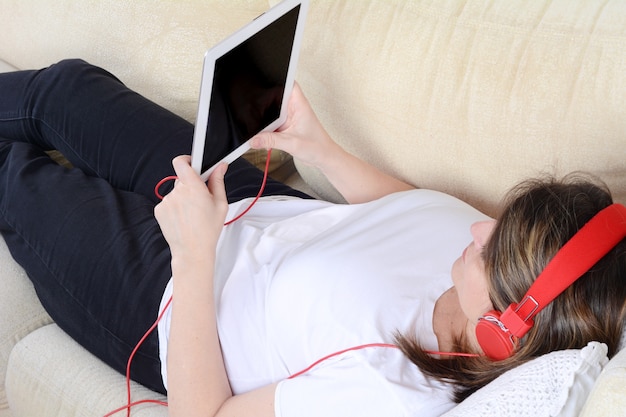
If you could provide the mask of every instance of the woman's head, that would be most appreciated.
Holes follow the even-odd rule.
[[[562,180],[546,179],[526,182],[515,188],[511,193],[488,242],[482,252],[487,275],[489,296],[495,309],[503,312],[509,304],[519,302],[536,278],[559,250],[578,230],[601,210],[613,203],[611,195],[604,185],[587,177],[572,175]],[[626,297],[626,242],[623,241],[535,317],[535,325],[519,343],[517,355],[528,358],[555,350],[584,347],[590,340],[598,340],[607,343],[611,355],[616,352],[624,316],[624,301]]]
[[[487,281],[481,288],[489,294],[484,311],[491,307],[502,312],[512,303],[518,303],[551,259],[575,233],[601,210],[613,203],[610,193],[604,184],[597,180],[583,175],[570,175],[561,180],[550,178],[524,182],[510,192],[496,224],[486,225],[489,237],[480,250],[482,265],[477,265],[477,277]],[[456,401],[462,400],[506,371],[534,358],[556,350],[585,347],[589,341],[599,341],[607,344],[610,357],[617,352],[626,316],[626,240],[623,240],[587,272],[540,312],[534,319],[535,324],[521,340],[510,358],[502,361],[492,361],[485,357],[468,359],[451,357],[435,358],[422,349],[416,337],[398,336],[397,340],[404,353],[425,373],[441,380],[456,383]],[[467,337],[457,342],[459,351],[467,351],[473,347]],[[470,320],[476,315],[463,309]],[[462,259],[468,260],[471,244]]]

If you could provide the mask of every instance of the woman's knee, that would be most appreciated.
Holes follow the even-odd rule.
[[[109,72],[97,66],[91,64],[81,59],[65,59],[46,68],[39,74],[62,88],[67,88],[72,85],[84,85],[84,81],[94,79],[92,78],[106,77],[121,83],[119,79]]]

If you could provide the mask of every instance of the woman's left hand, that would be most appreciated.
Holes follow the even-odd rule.
[[[179,156],[174,159],[172,163],[178,178],[172,191],[164,197],[163,201],[155,207],[155,216],[168,243],[172,254],[172,260],[176,259],[194,262],[206,260],[215,250],[219,236],[223,227],[228,206],[224,184],[224,175],[228,167],[225,163],[214,170],[208,181],[208,188],[191,166],[189,156]]]

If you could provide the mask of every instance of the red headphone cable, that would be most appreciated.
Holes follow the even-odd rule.
[[[172,301],[172,297],[170,297],[154,323],[146,332],[134,348],[127,363],[126,376],[127,404],[106,414],[102,417],[109,417],[123,410],[127,410],[127,417],[130,417],[131,408],[138,405],[145,404],[154,404],[164,406],[168,405],[167,401],[153,400],[149,399],[131,402],[131,386],[130,369],[132,361],[139,348],[152,331],[153,332],[169,307]],[[321,358],[310,365],[306,368],[289,376],[288,379],[294,378],[308,372],[321,363],[332,358],[348,352],[369,348],[379,347],[386,348],[398,348],[397,345],[385,343],[371,343],[352,347],[332,353]],[[267,158],[262,183],[258,194],[245,210],[234,218],[224,223],[224,226],[234,223],[245,215],[256,203],[262,195],[266,185],[269,169],[271,153],[271,149],[268,149]],[[433,355],[459,356],[464,357],[479,357],[479,354],[452,352],[425,351]],[[159,188],[167,181],[175,180],[177,176],[168,176],[157,183],[154,190],[155,194],[160,200],[164,198],[159,192]]]
[[[369,348],[392,348],[399,349],[398,345],[386,343],[371,343],[356,346],[335,352],[319,359],[304,369],[289,376],[287,379],[292,379],[308,372],[325,361],[348,352]],[[452,352],[444,352],[425,350],[425,352],[431,355],[443,355],[461,357],[478,357],[482,355],[472,353]]]
[[[108,413],[104,417],[109,417],[123,410],[127,410],[127,416],[130,416],[131,408],[137,405],[144,404],[155,404],[167,406],[167,402],[158,400],[143,400],[135,402],[131,402],[131,386],[130,369],[132,361],[139,348],[152,331],[155,329],[170,305],[172,301],[172,296],[170,298],[154,323],[146,332],[136,345],[131,354],[127,363],[126,376],[127,404],[119,408]],[[272,150],[268,149],[262,182],[259,191],[254,199],[244,211],[232,219],[224,223],[225,226],[232,224],[247,214],[260,198],[264,192],[267,181]],[[165,197],[159,193],[159,189],[165,183],[172,180],[176,180],[177,176],[167,176],[158,182],[154,189],[154,194],[161,200]]]

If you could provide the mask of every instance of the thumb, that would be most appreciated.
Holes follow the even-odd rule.
[[[225,173],[227,172],[228,166],[226,163],[222,163],[210,174],[208,181],[208,188],[213,196],[220,200],[226,201],[227,198],[226,195],[224,179]]]
[[[197,177],[199,178],[198,174],[193,169],[190,164],[191,162],[189,155],[181,155],[174,158],[172,162],[173,167],[178,178],[183,182],[189,182]]]
[[[263,132],[254,136],[251,140],[250,146],[254,149],[280,149],[279,145],[280,139],[275,132]]]

